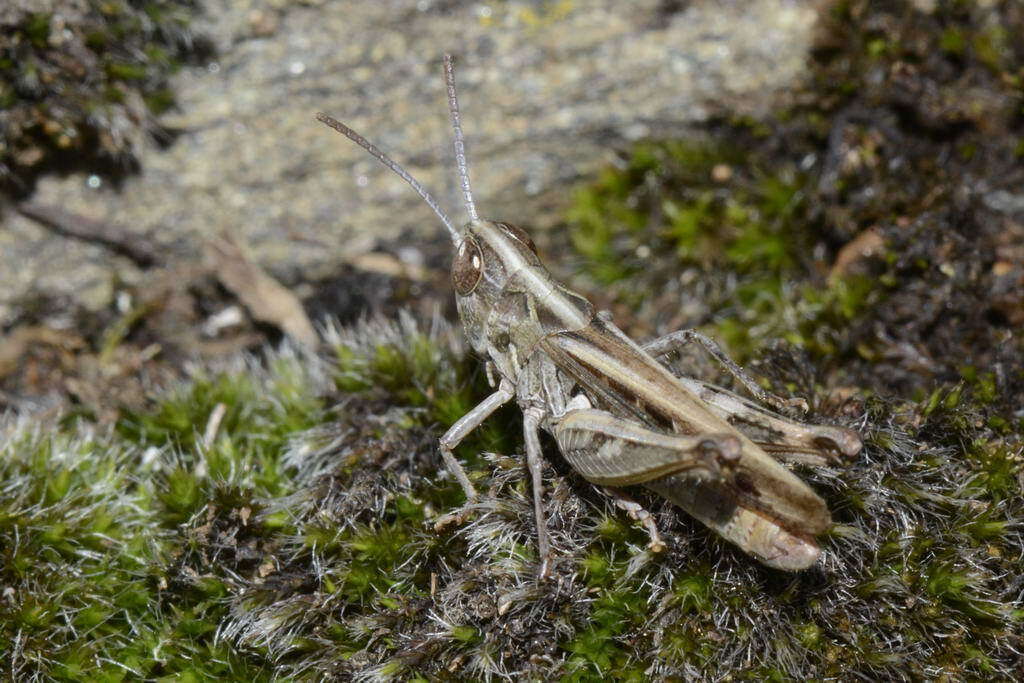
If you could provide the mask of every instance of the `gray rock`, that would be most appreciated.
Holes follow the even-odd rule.
[[[236,232],[265,266],[278,271],[297,268],[311,275],[329,272],[343,254],[354,255],[406,234],[412,240],[441,239],[441,228],[430,212],[407,187],[354,145],[313,120],[320,109],[348,123],[391,154],[436,194],[458,224],[464,220],[453,164],[440,60],[444,51],[454,52],[473,184],[480,214],[544,228],[568,201],[569,183],[609,161],[612,142],[677,133],[715,113],[762,114],[803,76],[816,13],[810,1],[756,0],[749,2],[509,2],[411,1],[291,4],[280,0],[209,2],[206,28],[222,51],[216,63],[181,73],[175,80],[182,108],[162,121],[182,134],[169,149],[145,148],[141,156],[142,172],[117,191],[98,177],[43,178],[34,199],[157,237],[185,254],[199,254],[199,241],[225,227]],[[99,249],[55,237],[26,220],[8,213],[0,235],[0,324],[10,319],[9,302],[31,291],[70,295],[94,309],[109,303],[114,277],[134,279],[133,266]]]

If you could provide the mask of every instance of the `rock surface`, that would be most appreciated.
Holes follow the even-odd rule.
[[[440,61],[445,50],[457,54],[457,73],[474,190],[481,213],[543,228],[545,215],[565,204],[570,181],[608,161],[610,147],[625,140],[680,131],[717,113],[758,114],[802,77],[815,18],[811,3],[780,0],[741,2],[452,2],[286,3],[281,0],[208,2],[205,30],[219,47],[219,57],[204,69],[184,70],[176,79],[180,108],[162,121],[180,133],[172,147],[142,149],[141,172],[116,189],[102,178],[77,176],[43,178],[33,200],[155,237],[182,254],[199,254],[201,241],[226,228],[248,243],[259,261],[288,280],[331,271],[341,252],[354,257],[381,242],[432,240],[442,235],[437,221],[412,192],[365,153],[312,119],[320,109],[350,124],[391,154],[436,194],[456,222],[464,220],[453,164]],[[33,292],[73,298],[94,310],[109,305],[117,280],[134,280],[134,267],[100,249],[59,238],[8,211],[0,235],[0,325],[11,321],[12,303]]]

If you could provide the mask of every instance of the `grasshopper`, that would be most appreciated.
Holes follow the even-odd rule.
[[[568,463],[585,479],[608,490],[616,504],[645,526],[653,552],[664,548],[652,515],[616,487],[640,484],[667,499],[765,565],[791,572],[813,566],[822,551],[814,538],[832,524],[827,505],[808,485],[768,454],[786,461],[821,464],[860,453],[861,439],[852,429],[797,423],[725,389],[672,372],[657,359],[692,342],[700,345],[738,379],[758,401],[779,408],[803,403],[768,394],[708,338],[692,330],[680,330],[640,346],[615,326],[607,312],[597,312],[588,300],[557,282],[539,260],[535,245],[525,231],[509,223],[480,219],[472,196],[451,55],[444,56],[444,70],[458,174],[469,222],[459,231],[428,192],[409,173],[351,128],[321,112],[316,118],[355,142],[410,184],[446,226],[454,248],[451,279],[463,328],[473,350],[484,358],[493,393],[455,423],[440,439],[440,453],[447,469],[455,476],[471,503],[478,494],[452,450],[501,406],[515,398],[522,412],[527,466],[531,476],[541,578],[549,574],[550,548],[542,504],[540,428],[551,434]]]

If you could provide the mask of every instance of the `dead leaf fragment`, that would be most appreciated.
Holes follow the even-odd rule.
[[[828,277],[833,279],[847,275],[855,271],[857,267],[867,260],[882,253],[884,248],[884,239],[878,230],[874,228],[869,228],[859,234],[852,240],[840,249]]]
[[[242,248],[229,233],[223,233],[208,243],[208,257],[212,262],[212,270],[221,283],[241,302],[255,319],[275,326],[296,342],[307,348],[315,349],[320,341],[316,331],[305,312],[298,298],[247,256]]]

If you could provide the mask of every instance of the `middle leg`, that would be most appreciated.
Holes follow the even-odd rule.
[[[524,410],[524,436],[526,448],[527,464],[531,475],[535,518],[537,530],[538,551],[540,562],[539,577],[542,581],[550,576],[550,545],[547,528],[547,522],[543,507],[542,455],[538,432],[542,414],[539,409],[531,407]]]

